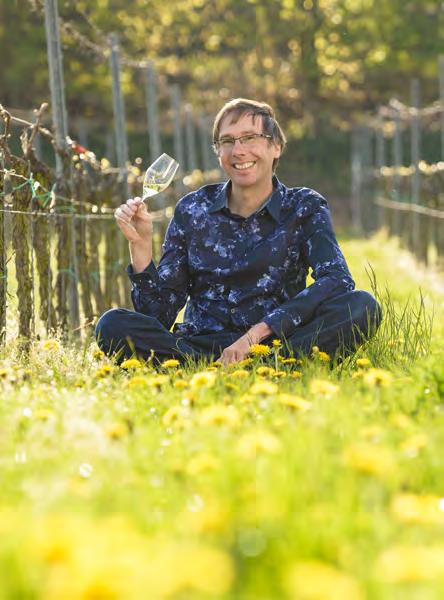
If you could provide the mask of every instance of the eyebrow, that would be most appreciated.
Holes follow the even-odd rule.
[[[245,131],[241,131],[239,135],[241,136],[244,135],[254,134],[259,133],[263,133],[261,132],[249,130],[243,130]],[[239,136],[234,136],[234,134],[230,134],[226,133],[228,134],[222,134],[219,139],[221,139],[225,137],[237,137]]]

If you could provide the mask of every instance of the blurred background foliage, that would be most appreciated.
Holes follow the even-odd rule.
[[[244,96],[265,100],[274,106],[291,143],[280,168],[281,175],[288,183],[310,185],[329,195],[342,195],[348,193],[349,130],[362,114],[395,97],[409,104],[409,79],[417,76],[421,82],[422,105],[438,98],[437,57],[443,46],[444,4],[437,0],[233,0],[68,0],[59,2],[60,17],[82,35],[62,33],[67,106],[72,130],[78,117],[83,117],[97,133],[112,129],[111,79],[106,52],[106,33],[118,32],[123,54],[134,60],[153,60],[159,77],[160,113],[166,138],[170,127],[168,85],[179,82],[184,100],[193,104],[195,110],[214,115],[223,102],[233,97]],[[0,0],[0,100],[6,107],[30,109],[49,99],[49,90],[42,0]],[[131,157],[147,155],[146,112],[142,72],[129,66],[123,69],[122,81],[125,97]],[[99,135],[92,135],[97,151],[103,151]]]

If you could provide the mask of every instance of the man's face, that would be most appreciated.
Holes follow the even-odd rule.
[[[272,177],[272,167],[274,159],[279,158],[281,151],[280,147],[264,137],[259,137],[254,140],[243,144],[238,140],[230,147],[226,147],[222,144],[219,150],[219,161],[221,166],[232,181],[233,186],[245,188],[259,186],[270,181]],[[258,115],[254,121],[252,115],[247,114],[240,117],[236,123],[231,122],[232,117],[229,113],[222,121],[220,126],[219,139],[232,138],[256,133],[263,134],[262,117]]]

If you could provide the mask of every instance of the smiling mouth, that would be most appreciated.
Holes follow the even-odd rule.
[[[236,170],[245,170],[255,165],[256,164],[253,160],[252,162],[238,163],[234,163],[233,166]]]

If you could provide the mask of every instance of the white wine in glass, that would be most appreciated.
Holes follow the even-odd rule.
[[[143,187],[142,198],[144,201],[162,191],[166,189],[173,179],[179,166],[179,163],[168,155],[164,153],[152,163],[146,171],[143,183]]]

